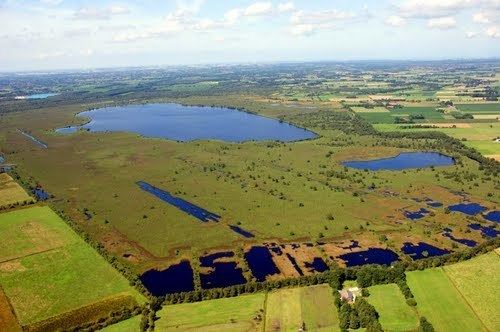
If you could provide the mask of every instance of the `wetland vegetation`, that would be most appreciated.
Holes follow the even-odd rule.
[[[498,126],[498,60],[470,62],[450,61],[437,62],[325,63],[159,69],[136,69],[133,80],[124,72],[32,75],[30,87],[22,80],[0,78],[0,156],[14,166],[8,175],[0,174],[0,208],[9,212],[0,215],[10,220],[11,213],[20,213],[15,248],[27,248],[35,242],[38,252],[4,259],[0,264],[0,310],[3,297],[14,298],[14,282],[20,275],[28,295],[15,298],[14,309],[21,326],[64,320],[73,309],[83,307],[87,317],[73,326],[100,326],[141,313],[141,328],[194,328],[233,325],[250,330],[296,327],[323,328],[417,329],[418,325],[432,324],[437,330],[457,327],[442,320],[441,308],[462,297],[473,298],[468,283],[454,274],[459,290],[451,289],[447,274],[457,265],[475,262],[498,246],[498,213],[500,201]],[[76,265],[75,271],[100,270],[81,286],[89,289],[88,296],[75,296],[49,308],[42,315],[17,302],[37,295],[52,300],[54,292],[66,292],[66,283],[42,292],[38,284],[51,276],[36,259],[52,260],[44,250],[64,251],[66,256],[53,259],[51,268],[66,277],[63,262]],[[450,315],[472,330],[498,328],[498,323],[479,310],[460,305]],[[339,294],[346,280],[369,290],[357,304],[340,302]],[[20,95],[29,95],[34,91],[56,91],[61,94],[42,99],[15,99]],[[36,223],[27,216],[33,203],[48,217]],[[439,294],[431,296],[422,291],[431,284],[440,285]],[[67,235],[69,224],[87,243]],[[328,315],[318,315],[316,297],[322,309],[328,307]],[[37,280],[21,276],[37,270]],[[488,307],[497,304],[497,298],[488,298]],[[103,257],[127,278],[110,268]],[[102,322],[102,313],[115,315]],[[285,308],[281,297],[294,304]],[[496,257],[487,262],[498,268]],[[146,306],[138,290],[149,300]],[[50,239],[41,244],[39,236]],[[106,284],[105,290],[92,289]],[[440,294],[448,300],[435,299]],[[125,298],[114,295],[125,292]]]

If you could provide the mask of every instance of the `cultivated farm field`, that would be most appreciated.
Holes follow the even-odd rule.
[[[327,284],[300,288],[284,289],[268,293],[267,297],[266,312],[266,331],[295,331],[298,327],[305,326],[306,330],[321,331],[335,331],[339,330],[339,324],[337,312],[334,302],[334,296],[338,296],[336,291],[332,290]]]
[[[444,267],[444,270],[454,285],[472,308],[477,316],[490,331],[496,331],[500,330],[500,318],[496,311],[500,306],[500,299],[498,295],[500,292],[500,258],[498,252],[493,251],[487,254],[476,257],[470,260]]]
[[[464,298],[456,288],[442,268],[436,268],[420,271],[407,272],[407,282],[416,300],[418,312],[429,320],[437,331],[486,331],[486,327],[477,316]]]
[[[128,281],[110,266],[99,254],[80,238],[48,207],[37,206],[6,213],[0,215],[0,237],[7,240],[0,243],[0,284],[11,304],[21,326],[42,326],[62,315],[68,320],[72,320],[72,315],[67,316],[67,312],[74,312],[76,316],[106,316],[109,312],[93,312],[93,308],[101,307],[111,310],[125,304],[141,303],[144,299],[137,291],[129,286]]]
[[[16,182],[12,178],[9,174],[5,173],[0,173],[0,207],[2,207],[17,203],[21,204],[25,202],[33,202],[33,198],[29,196],[23,188]]]
[[[165,306],[158,314],[159,319],[156,324],[156,330],[161,331],[249,331],[262,331],[262,323],[261,319],[255,319],[260,315],[261,318],[264,312],[265,298],[265,293],[257,293],[259,294],[245,295],[233,298],[226,298],[186,304],[181,304]]]
[[[368,288],[370,294],[367,299],[370,304],[372,304],[380,315],[379,320],[383,328],[388,331],[414,331],[418,325],[418,316],[414,308],[409,306],[399,288],[396,284],[387,284],[385,285],[380,285],[372,286]]]

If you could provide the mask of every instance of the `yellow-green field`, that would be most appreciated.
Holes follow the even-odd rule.
[[[244,295],[233,298],[226,298],[193,303],[164,306],[162,310],[157,313],[159,319],[156,323],[155,329],[159,331],[211,331],[215,332],[220,331],[262,331],[265,296],[264,292],[259,294]]]
[[[50,208],[38,206],[0,214],[0,254],[0,284],[10,302],[21,325],[27,326],[57,317],[71,311],[83,310],[87,316],[92,310],[92,306],[103,307],[113,305],[113,311],[125,304],[142,302],[143,298],[136,290],[130,287],[128,281],[65,224]],[[95,317],[105,316],[109,313],[94,312]],[[67,321],[73,317],[65,317]]]
[[[455,286],[442,268],[435,268],[421,271],[407,272],[407,282],[414,296],[417,303],[417,309],[420,315],[426,317],[434,327],[436,331],[486,331],[486,328],[462,295]]]
[[[419,324],[418,314],[415,309],[409,306],[399,288],[396,284],[387,284],[385,285],[377,285],[368,288],[370,294],[367,299],[369,303],[373,305],[379,314],[379,321],[384,329],[387,331],[415,331]]]
[[[476,257],[470,260],[443,267],[446,273],[456,288],[461,294],[472,308],[475,313],[487,328],[491,331],[500,331],[500,317],[498,314],[498,308],[500,308],[500,258],[498,253],[493,251],[487,254]]]
[[[277,291],[271,292],[267,295],[266,314],[266,331],[296,331],[304,325],[307,331],[339,331],[339,323],[337,311],[334,304],[333,291],[328,285],[318,285],[314,286],[301,288],[283,289]]]
[[[6,206],[17,203],[21,204],[25,202],[32,202],[33,200],[19,184],[15,182],[9,174],[5,173],[0,173],[0,207]]]
[[[305,324],[306,331],[339,331],[339,324],[336,308],[334,304],[333,291],[328,285],[313,286],[298,288],[282,289],[268,293],[260,293],[236,297],[204,301],[195,303],[171,305],[165,306],[158,313],[159,319],[156,323],[156,330],[161,331],[271,331],[296,331]]]
[[[493,155],[500,155],[500,143],[493,140],[500,135],[500,122],[494,122],[490,123],[446,123],[446,128],[420,128],[402,129],[400,124],[374,124],[374,126],[377,130],[384,131],[403,131],[407,132],[420,131],[440,131],[452,137],[463,140],[463,143],[468,146],[473,147],[483,154],[488,156]],[[438,126],[441,124],[437,123],[432,125]],[[456,124],[456,128],[451,127]]]
[[[141,314],[115,324],[106,327],[106,328],[102,329],[102,331],[107,332],[137,332],[141,331],[140,326],[141,318],[142,318]]]

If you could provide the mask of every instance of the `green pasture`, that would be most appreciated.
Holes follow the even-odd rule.
[[[490,331],[500,331],[500,317],[497,313],[497,310],[500,306],[500,298],[498,295],[500,292],[500,259],[499,254],[493,251],[487,254],[476,257],[467,261],[443,267],[446,273],[454,285],[472,308],[475,313]]]
[[[415,309],[409,306],[399,288],[396,284],[387,284],[385,285],[377,285],[368,288],[370,294],[367,299],[369,303],[373,305],[380,316],[379,320],[385,331],[413,331],[419,326],[419,319]]]
[[[0,214],[0,237],[8,241],[1,241],[0,284],[10,301],[21,324],[27,325],[44,320],[71,310],[119,295],[129,295],[141,302],[143,298],[136,290],[130,287],[128,281],[76,234],[48,207],[33,207],[31,208]]]
[[[333,291],[328,285],[319,285],[310,287],[283,289],[268,293],[266,307],[266,331],[297,331],[304,323],[306,330],[319,331],[339,331],[339,322],[336,308],[334,304]]]
[[[402,131],[406,132],[423,131],[440,131],[452,137],[459,139],[466,139],[462,142],[467,145],[475,148],[480,152],[486,155],[491,155],[500,154],[500,143],[493,141],[500,134],[500,122],[482,123],[467,123],[465,128],[460,127],[460,123],[457,121],[457,128],[402,128],[403,125],[397,124],[374,124],[374,126],[377,130],[384,131]],[[449,124],[452,125],[454,121],[450,121]]]
[[[460,293],[442,268],[436,268],[420,271],[407,272],[407,282],[414,296],[417,303],[417,309],[420,315],[426,317],[434,327],[436,331],[485,331],[485,327]]]
[[[100,331],[107,332],[137,332],[141,331],[140,326],[140,324],[142,317],[141,315],[138,315],[128,319],[109,326],[108,326]]]
[[[496,102],[494,103],[483,103],[461,104],[456,104],[455,106],[460,110],[464,112],[473,113],[485,113],[500,114],[500,102]]]
[[[256,317],[262,317],[264,313],[265,293],[257,293],[259,294],[245,295],[232,298],[226,298],[185,304],[169,305],[163,307],[156,315],[160,318],[156,323],[156,330],[161,331],[249,331],[260,331],[262,328],[262,321]]]

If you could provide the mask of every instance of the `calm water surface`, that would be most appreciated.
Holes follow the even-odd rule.
[[[347,161],[342,163],[344,166],[357,169],[376,171],[381,170],[398,170],[418,168],[424,168],[434,166],[448,166],[454,164],[454,159],[436,152],[405,152],[393,157],[379,159],[355,161]]]
[[[207,140],[211,139],[232,142],[277,140],[278,141],[295,141],[315,138],[317,135],[311,131],[272,119],[240,111],[218,107],[185,106],[177,104],[149,104],[145,105],[134,105],[102,108],[80,113],[79,116],[89,118],[89,123],[79,126],[62,128],[55,130],[62,134],[75,133],[79,128],[93,132],[123,131],[136,133],[146,137],[162,138],[180,141]]]

